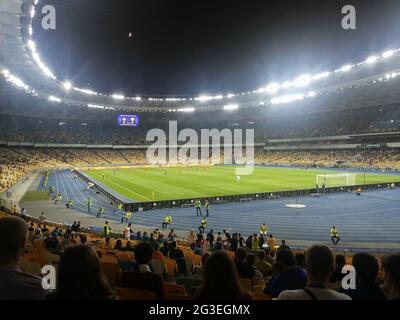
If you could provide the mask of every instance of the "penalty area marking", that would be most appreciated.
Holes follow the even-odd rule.
[[[304,208],[307,206],[303,204],[286,204],[285,206],[289,208]]]

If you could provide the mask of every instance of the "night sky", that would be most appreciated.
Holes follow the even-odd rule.
[[[40,0],[34,24],[34,37],[42,57],[60,80],[71,80],[75,86],[111,93],[154,95],[181,95],[218,94],[256,89],[272,81],[281,82],[307,72],[311,73],[331,70],[348,63],[354,63],[372,54],[400,46],[400,0],[364,0],[360,1],[320,0],[276,0],[272,1],[244,0],[159,0]],[[57,11],[57,30],[47,31],[40,29],[41,7],[45,4],[53,4]],[[342,30],[341,25],[341,7],[346,4],[353,4],[357,10],[357,30]],[[128,37],[129,32],[133,32],[133,38]]]

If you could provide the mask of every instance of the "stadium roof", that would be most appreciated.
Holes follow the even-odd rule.
[[[151,97],[137,96],[109,95],[93,91],[88,88],[76,88],[73,84],[59,81],[38,54],[35,47],[41,45],[32,40],[32,22],[38,0],[1,0],[0,5],[0,71],[3,79],[21,90],[11,90],[6,86],[0,86],[0,98],[3,102],[24,100],[28,97],[30,105],[60,103],[75,106],[102,109],[120,109],[138,111],[185,112],[214,110],[219,109],[229,111],[244,107],[259,107],[285,103],[298,102],[302,100],[314,99],[348,88],[367,86],[400,78],[400,49],[395,49],[381,53],[366,55],[365,60],[351,65],[340,66],[335,70],[331,70],[315,75],[304,74],[282,83],[270,83],[261,88],[246,92],[234,93],[224,93],[214,96],[159,96]],[[376,103],[392,103],[400,100],[400,96],[388,85],[389,92],[380,96]],[[366,98],[370,104],[372,98],[370,94],[360,95],[358,103],[363,104]]]

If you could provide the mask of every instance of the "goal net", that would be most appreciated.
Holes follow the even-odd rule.
[[[349,186],[356,185],[356,174],[351,174],[345,173],[347,174],[335,174],[317,175],[316,178],[316,185],[321,188],[324,184],[325,187],[332,187]]]

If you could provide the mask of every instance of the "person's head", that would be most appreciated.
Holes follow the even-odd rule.
[[[177,248],[177,242],[176,241],[172,241],[170,244],[170,248],[173,249]]]
[[[346,264],[346,260],[344,256],[339,254],[335,256],[335,266],[336,268],[341,270],[345,265]]]
[[[276,263],[279,270],[279,271],[283,271],[287,269],[288,268],[293,267],[295,263],[294,258],[293,252],[290,250],[281,250],[277,252],[276,257]]]
[[[295,254],[295,265],[301,267],[301,268],[305,268],[305,254],[303,253],[299,253]]]
[[[138,265],[144,264],[148,264],[151,260],[152,259],[153,249],[150,244],[146,242],[143,242],[136,246],[136,248],[135,257]]]
[[[204,282],[197,295],[197,299],[220,300],[228,300],[239,299],[243,296],[243,292],[239,284],[238,279],[237,271],[232,259],[224,252],[219,251],[208,257],[205,263],[204,270]]]
[[[282,245],[286,245],[286,241],[282,239],[282,242],[281,240]]]
[[[243,248],[239,248],[236,253],[236,257],[237,261],[242,262],[245,260],[247,254],[245,249]]]
[[[108,225],[110,223],[107,221],[106,220],[105,225]]]
[[[18,264],[19,258],[24,247],[28,230],[28,226],[23,219],[16,217],[5,217],[0,219],[0,265],[14,265]]]
[[[121,250],[122,248],[122,243],[121,239],[118,239],[115,244],[114,249]]]
[[[271,235],[270,233],[269,238],[271,238],[272,240],[273,236],[272,233]]]
[[[382,262],[385,275],[384,276],[384,289],[387,299],[400,299],[400,254],[394,254],[384,258]]]
[[[79,245],[68,248],[61,257],[58,269],[57,285],[56,298],[62,300],[82,300],[105,299],[110,295],[110,287],[104,275],[96,252],[87,245]]]
[[[334,261],[333,254],[330,248],[326,246],[318,245],[314,245],[307,250],[306,255],[306,266],[308,273],[308,279],[309,283],[315,284],[319,284],[324,285],[329,282],[330,275],[331,275],[334,269]]]
[[[256,261],[256,257],[255,255],[251,253],[252,254],[249,254],[247,255],[245,260],[246,264],[251,265],[249,266],[254,266],[254,265]]]
[[[127,227],[130,228],[131,227],[131,223],[129,223]]]
[[[366,253],[356,253],[352,259],[352,263],[356,271],[356,276],[357,282],[365,284],[374,284],[376,280],[379,270],[379,264],[377,259],[373,255]]]
[[[260,250],[259,252],[258,250],[257,256],[259,260],[264,260],[266,256],[266,254],[264,250]]]
[[[206,261],[210,255],[210,254],[211,253],[207,252],[203,254],[201,258],[201,264],[204,265],[205,265]]]
[[[157,242],[155,242],[153,246],[154,251],[158,251],[160,246],[159,247],[159,243]]]
[[[132,245],[130,241],[127,241],[126,246],[127,249],[131,249],[132,247]]]
[[[108,237],[105,238],[105,243],[108,244],[110,244],[110,238]]]

